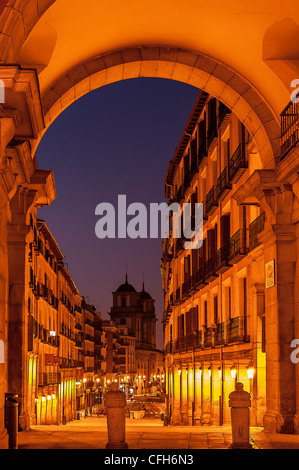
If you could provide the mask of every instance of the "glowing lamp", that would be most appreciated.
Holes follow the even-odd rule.
[[[210,377],[211,379],[211,368],[208,368],[209,379]]]
[[[110,384],[110,380],[107,380],[107,383]]]
[[[236,377],[236,369],[234,365],[232,368],[231,366],[231,375],[232,379],[235,379]]]
[[[51,400],[52,396],[50,395],[48,395],[47,398],[48,401]]]
[[[252,365],[250,366],[248,366],[247,369],[247,373],[248,379],[253,379],[254,375],[254,369]]]
[[[87,380],[85,377],[83,380],[84,384]]]
[[[222,371],[220,366],[218,369],[219,378],[223,377],[222,376]]]
[[[43,397],[42,395],[41,400],[43,403],[46,399],[46,397],[44,396]]]
[[[181,369],[179,369],[178,372],[179,375],[181,375]]]
[[[52,395],[52,399],[55,399],[55,396],[57,395],[53,394]]]

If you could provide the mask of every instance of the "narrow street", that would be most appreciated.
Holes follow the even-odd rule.
[[[227,449],[231,443],[231,428],[227,426],[204,426],[200,427],[182,426],[172,426],[164,427],[160,420],[148,419],[142,419],[138,420],[126,419],[126,440],[130,449]],[[106,418],[93,416],[78,421],[74,421],[64,426],[45,425],[41,426],[33,426],[30,431],[19,433],[19,449],[105,449],[107,439]],[[299,436],[276,434],[268,434],[263,432],[262,428],[251,427],[250,442],[254,449],[278,449],[287,448],[299,449]]]

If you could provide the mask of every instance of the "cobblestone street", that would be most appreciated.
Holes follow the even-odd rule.
[[[212,426],[194,427],[188,426],[164,427],[160,421],[151,419],[131,420],[127,418],[126,427],[126,440],[130,449],[227,449],[232,442],[231,430],[230,426]],[[106,418],[89,417],[78,421],[74,421],[64,426],[34,426],[30,431],[19,433],[19,449],[105,449],[107,441]],[[299,449],[299,436],[263,433],[262,428],[251,428],[250,441],[254,449]]]

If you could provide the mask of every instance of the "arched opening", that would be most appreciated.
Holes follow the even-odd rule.
[[[288,89],[278,78],[281,74],[265,64],[272,52],[268,44],[284,35],[284,27],[273,28],[272,19],[261,10],[257,22],[246,18],[251,2],[244,2],[240,8],[243,22],[242,32],[233,5],[219,5],[219,15],[214,15],[213,6],[207,5],[205,22],[198,28],[199,5],[193,12],[189,30],[183,20],[181,31],[177,26],[177,18],[181,11],[179,4],[167,1],[161,10],[161,18],[151,10],[148,25],[143,29],[145,21],[137,8],[136,15],[123,15],[120,4],[110,37],[95,27],[93,13],[104,6],[94,0],[81,25],[80,1],[62,0],[58,2],[28,0],[21,4],[12,0],[3,11],[1,18],[0,52],[9,108],[4,110],[1,125],[1,147],[4,157],[3,185],[1,189],[5,199],[3,239],[7,241],[6,262],[2,265],[3,279],[10,271],[9,310],[0,319],[1,335],[5,329],[5,316],[22,324],[25,311],[22,295],[15,295],[18,288],[27,277],[16,283],[13,246],[26,246],[26,233],[18,228],[15,232],[19,236],[14,238],[13,225],[29,226],[27,215],[36,202],[36,193],[41,199],[40,205],[53,200],[53,194],[42,192],[51,175],[39,173],[35,153],[44,134],[58,116],[80,97],[103,86],[123,80],[141,77],[155,77],[175,80],[195,87],[218,99],[234,113],[251,136],[261,160],[259,171],[239,189],[234,202],[255,207],[249,209],[250,216],[259,214],[250,225],[254,280],[254,315],[258,317],[260,328],[255,332],[259,338],[265,334],[265,324],[279,326],[274,335],[268,333],[267,353],[270,360],[266,378],[274,390],[274,398],[268,395],[269,412],[266,420],[268,429],[289,431],[294,429],[295,417],[295,372],[288,360],[289,340],[293,332],[294,311],[293,298],[295,281],[288,274],[293,273],[296,262],[295,240],[292,213],[294,179],[287,168],[280,164],[280,135],[279,114],[289,99]],[[206,390],[211,389],[211,378],[215,378],[215,369],[203,359],[203,364],[191,371],[184,365],[181,370],[174,366],[168,378],[174,393],[174,409],[178,404],[177,387],[180,380],[184,385],[184,420],[189,420],[190,401],[185,393],[188,388],[188,377],[204,377]],[[247,331],[247,274],[251,275],[251,271],[244,267],[235,275],[239,291],[234,306],[244,316],[230,323],[228,338],[236,339],[235,331]],[[216,238],[221,244],[218,260],[222,260],[223,248],[219,231],[227,231],[227,218],[217,222],[209,220],[209,233],[206,238],[208,246],[217,247]],[[97,42],[93,42],[88,34],[89,49],[78,49],[80,38],[75,39],[69,23],[71,17],[86,33],[91,24]],[[222,293],[214,285],[212,291],[204,295],[201,306],[205,314],[211,309],[218,320],[218,308]],[[185,341],[187,324],[190,332],[194,311],[186,310],[180,317],[181,324],[173,322],[169,331],[169,339],[182,327]],[[181,291],[190,295],[189,276],[183,282],[177,275],[176,288],[176,306],[180,305]],[[265,290],[264,265],[266,261],[273,274],[274,265],[279,271],[279,285],[271,278]],[[10,380],[22,386],[26,365],[20,375],[16,368],[10,367]],[[178,273],[188,273],[191,257],[180,260]],[[225,278],[225,302],[230,305],[231,283]],[[205,332],[206,346],[215,345],[213,331]],[[253,33],[259,30],[257,41],[249,41],[247,31],[253,25]],[[283,389],[282,378],[293,388],[291,398]],[[283,6],[277,5],[275,11],[279,20],[284,16]],[[229,215],[228,204],[223,209],[221,200],[220,209],[221,217]],[[237,219],[246,225],[246,207]],[[239,371],[239,362],[231,367],[235,379]],[[9,351],[10,366],[15,362],[15,351]],[[108,4],[103,18],[113,18]],[[255,48],[264,45],[264,57],[257,53]],[[262,238],[267,248],[265,255],[259,247]],[[14,340],[27,344],[21,332]],[[120,25],[122,34],[113,38],[114,31]],[[293,38],[297,33],[297,17],[293,24]],[[257,357],[258,367],[264,368],[264,360]],[[22,416],[25,427],[28,420],[26,409]],[[47,37],[47,48],[37,43]],[[70,393],[74,393],[74,381],[69,381]],[[291,296],[287,299],[283,291],[286,285]],[[285,348],[284,360],[280,363],[281,348]],[[51,410],[57,406],[49,394]],[[297,172],[294,153],[291,168]],[[27,111],[19,116],[12,108]],[[288,314],[289,323],[285,325],[283,315]],[[18,272],[23,272],[24,256]],[[260,236],[266,226],[267,232],[264,238]],[[221,374],[216,380],[219,391]],[[279,381],[275,374],[279,363]],[[228,20],[220,18],[226,12]],[[6,222],[11,226],[6,234]],[[63,16],[63,12],[70,12],[69,17]],[[222,341],[220,326],[218,340]],[[217,161],[214,157],[213,164],[216,169]],[[210,249],[206,252],[210,262]],[[179,354],[183,342],[179,341]],[[279,182],[274,181],[279,173]],[[48,289],[46,277],[44,287]],[[10,328],[10,339],[14,330]]]

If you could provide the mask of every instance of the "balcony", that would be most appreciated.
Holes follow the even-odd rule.
[[[229,262],[229,253],[230,245],[228,244],[223,246],[217,251],[216,256],[216,273],[219,274],[224,272],[232,266]]]
[[[231,110],[225,105],[221,102],[220,101],[218,108],[218,128],[219,130],[223,130],[229,119],[231,114]]]
[[[211,326],[204,331],[204,339],[203,344],[204,348],[209,348],[213,347],[213,329]]]
[[[181,185],[176,194],[173,201],[174,202],[180,203],[184,197],[184,185]]]
[[[52,373],[42,372],[44,373],[39,373],[38,378],[38,386],[41,387],[51,385],[57,385],[61,383],[61,374],[59,373]]]
[[[206,140],[205,138],[199,145],[198,152],[198,166],[200,165],[203,160],[207,155]]]
[[[227,342],[228,344],[238,342],[248,342],[250,341],[250,337],[244,330],[244,317],[235,317],[230,320],[227,324]]]
[[[168,342],[165,348],[165,354],[170,354],[174,353],[175,349],[175,345],[173,341],[169,341],[171,342]]]
[[[289,151],[298,143],[299,139],[299,103],[290,102],[281,114],[281,159],[285,158]]]
[[[203,347],[203,334],[202,330],[198,331],[197,331],[194,338],[194,345],[195,349],[202,349]]]
[[[224,322],[216,325],[215,336],[214,342],[215,346],[224,345],[225,341],[225,324]]]
[[[200,266],[196,272],[195,279],[196,287],[199,289],[205,286],[206,285],[205,278],[205,273],[204,264]]]
[[[213,186],[208,193],[206,197],[205,204],[205,214],[206,216],[214,211],[219,204],[216,195],[216,186]]]
[[[184,282],[182,286],[182,298],[185,299],[189,297],[190,297],[191,293],[190,294],[191,286],[191,277],[184,281]]]
[[[240,144],[234,153],[229,162],[228,175],[230,183],[236,183],[241,177],[245,171],[248,167],[248,163],[245,160],[245,149],[244,144]]]
[[[260,244],[258,237],[259,234],[264,230],[265,220],[265,214],[266,213],[262,212],[259,217],[256,218],[249,226],[249,251],[250,251],[254,248]]]
[[[189,172],[185,175],[184,180],[183,191],[185,192],[190,186],[191,181],[191,177]]]
[[[182,236],[181,238],[177,238],[175,242],[175,254],[177,257],[179,253],[184,250],[184,244],[185,240]]]
[[[214,257],[212,257],[205,262],[205,281],[209,281],[210,282],[217,277],[218,277],[218,274],[216,272],[216,258]]]
[[[176,290],[175,295],[175,303],[176,305],[180,303],[181,301],[181,289],[179,286]]]
[[[246,246],[246,231],[243,229],[239,229],[230,239],[229,260],[231,262],[236,263],[243,257],[247,255],[249,250]]]
[[[216,115],[209,123],[208,127],[207,136],[208,147],[209,147],[216,143],[218,135],[217,122]]]
[[[221,173],[217,180],[216,189],[216,197],[217,201],[222,201],[230,191],[232,187],[231,183],[229,182],[228,171],[228,167],[226,167]]]

